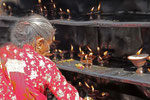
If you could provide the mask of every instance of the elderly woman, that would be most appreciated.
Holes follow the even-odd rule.
[[[40,16],[36,15],[25,18],[17,22],[17,23],[12,30],[11,35],[11,43],[2,47],[1,47],[0,51],[1,65],[2,63],[1,70],[2,74],[1,74],[4,79],[1,80],[1,84],[5,85],[1,87],[0,99],[6,100],[6,99],[10,100],[14,98],[17,98],[17,100],[45,100],[47,99],[45,95],[44,94],[45,89],[48,88],[55,96],[58,100],[80,100],[83,98],[80,98],[77,90],[71,85],[70,85],[62,75],[54,63],[49,59],[43,56],[44,55],[48,52],[50,48],[49,47],[52,42],[52,39],[54,35],[55,31],[55,30],[49,22],[48,20]]]

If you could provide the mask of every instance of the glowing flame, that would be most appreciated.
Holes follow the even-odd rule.
[[[55,37],[54,35],[52,40],[55,41]]]
[[[56,6],[57,5],[53,4],[53,7],[56,8]]]
[[[141,52],[143,48],[141,48],[136,54],[136,55],[140,55]]]
[[[58,51],[61,53],[62,53],[62,50],[59,49]]]
[[[97,51],[99,52],[100,51],[100,47],[97,47]]]
[[[94,86],[93,85],[91,86],[92,92],[94,92]]]
[[[40,11],[43,12],[43,10],[44,9],[40,8]]]
[[[70,13],[70,11],[71,10],[67,9],[67,13]]]
[[[38,3],[41,3],[41,0],[38,0]]]
[[[59,50],[55,49],[55,53],[56,52]]]
[[[79,48],[80,54],[82,51],[81,47],[80,46]]]
[[[84,98],[87,98],[84,100],[91,100],[91,97],[88,96]],[[93,100],[93,99],[92,98],[92,100]]]
[[[102,92],[102,96],[104,97],[105,96],[105,92]]]
[[[101,60],[103,60],[101,56],[99,56],[97,57]]]
[[[44,6],[44,9],[46,9],[46,6]]]
[[[79,82],[79,86],[82,86],[82,84],[83,83]]]
[[[94,11],[94,7],[92,7],[91,10],[92,13]]]
[[[84,82],[86,86],[86,87],[90,88],[90,86],[85,82]]]
[[[31,14],[32,13],[35,11],[31,10]]]
[[[150,72],[150,68],[147,68],[148,72]]]
[[[87,47],[90,52],[92,52],[92,50],[88,45]]]
[[[73,51],[73,45],[71,43],[71,51]]]
[[[92,56],[94,54],[91,52],[90,51],[89,56]]]
[[[84,51],[81,51],[81,54],[84,55]]]
[[[101,1],[98,6],[97,10],[100,11],[101,7]]]
[[[103,54],[105,57],[108,53],[108,51],[105,51]]]
[[[6,7],[6,3],[1,4],[5,7]]]
[[[62,12],[62,10],[63,9],[59,8],[60,12]]]
[[[11,10],[11,6],[8,6],[8,9]]]
[[[87,56],[86,54],[85,57],[86,61],[88,57]]]
[[[79,49],[79,50],[82,55],[84,55],[84,50],[83,52],[80,46]]]

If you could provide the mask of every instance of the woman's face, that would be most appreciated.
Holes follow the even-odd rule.
[[[49,49],[50,51],[50,47],[51,41],[49,40],[45,40],[45,41],[41,47],[41,52],[40,52],[44,57],[46,53],[50,53]]]

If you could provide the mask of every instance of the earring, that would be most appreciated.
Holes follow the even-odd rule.
[[[37,53],[41,54],[41,47],[39,47],[41,46],[37,47],[36,52],[39,52]]]
[[[40,45],[38,48],[37,46],[37,49],[41,49]]]

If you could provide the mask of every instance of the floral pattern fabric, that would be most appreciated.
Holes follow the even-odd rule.
[[[77,90],[70,84],[69,84],[53,62],[49,59],[43,56],[42,56],[35,52],[32,46],[26,45],[22,48],[20,49],[13,45],[9,45],[2,47],[0,50],[0,58],[6,63],[2,64],[7,70],[1,70],[3,69],[1,65],[0,72],[0,100],[16,100],[16,95],[13,90],[13,88],[8,77],[11,72],[16,72],[23,73],[25,79],[25,83],[31,87],[32,87],[40,92],[37,93],[42,93],[43,95],[46,88],[47,88],[51,89],[50,90],[55,96],[58,100],[82,100],[82,98],[80,98]],[[44,99],[43,97],[43,100],[46,100],[46,95]],[[7,74],[2,74],[5,73]]]

